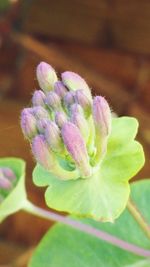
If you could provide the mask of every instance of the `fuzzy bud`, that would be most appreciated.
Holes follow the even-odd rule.
[[[29,109],[24,109],[21,114],[21,126],[24,136],[29,139],[33,138],[37,133],[36,119],[35,118],[31,113],[32,112],[27,110]]]
[[[71,104],[72,105],[75,101],[74,96],[74,92],[70,92],[66,93],[66,94],[64,98],[64,103],[67,108],[69,108]]]
[[[32,110],[32,112],[36,119],[40,120],[41,119],[46,118],[44,119],[49,119],[50,116],[49,115],[48,111],[41,106],[36,106],[38,107],[33,107]]]
[[[37,128],[39,132],[39,133],[43,134],[45,131],[45,129],[50,120],[43,118],[45,119],[41,119],[37,121]]]
[[[45,102],[50,108],[54,110],[58,110],[61,109],[61,101],[59,96],[53,91],[51,92],[49,92],[46,98]]]
[[[82,90],[77,90],[75,95],[75,99],[77,103],[81,105],[84,110],[85,113],[88,117],[91,113],[91,108],[92,98],[90,98],[86,95],[84,90],[80,89]]]
[[[62,80],[65,86],[70,90],[76,91],[77,90],[80,88],[82,88],[89,97],[91,97],[91,93],[89,88],[87,84],[83,78],[77,74],[73,72],[69,71],[65,71],[67,72],[62,73],[61,78],[62,76]]]
[[[60,127],[61,128],[66,121],[67,123],[67,117],[65,113],[63,112],[56,112],[55,115],[55,121],[59,128]]]
[[[0,168],[0,189],[4,189],[9,190],[12,188],[12,185],[10,180],[6,178],[2,170]]]
[[[62,143],[63,145],[60,133],[60,129],[58,127],[55,122],[52,121],[48,123],[45,130],[45,137],[47,142],[53,151],[57,152],[61,152],[62,150]]]
[[[41,89],[45,92],[51,91],[52,90],[54,85],[57,80],[57,76],[54,69],[48,64],[44,62],[42,62],[37,66],[36,75],[37,75],[37,79]]]
[[[2,167],[1,169],[4,175],[8,180],[12,181],[16,180],[17,177],[16,176],[14,172],[12,172],[14,171],[7,167]]]
[[[111,111],[107,101],[106,101],[104,97],[98,96],[96,96],[93,101],[93,116],[96,128],[99,129],[101,135],[104,136],[108,136],[110,134],[111,130],[111,119],[112,121]]]
[[[45,95],[43,91],[41,90],[36,90],[33,95],[32,100],[33,107],[34,106],[45,106]]]
[[[73,104],[71,107],[71,122],[75,124],[79,129],[82,135],[86,142],[87,142],[89,135],[89,130],[87,120],[85,119],[82,107],[78,104]]]
[[[45,169],[50,170],[52,169],[55,163],[55,157],[52,151],[46,142],[45,137],[42,135],[37,135],[32,141],[32,146],[31,144],[33,154],[38,163],[42,165]]]
[[[73,123],[69,122],[68,122],[64,124],[61,131],[63,140],[66,147],[69,153],[72,157],[75,162],[76,165],[80,171],[82,176],[83,177],[85,178],[90,176],[91,174],[91,168],[90,168],[88,155],[85,143],[83,138],[78,128]]]
[[[63,98],[67,92],[67,90],[63,83],[61,81],[57,81],[54,85],[54,92],[61,98]]]

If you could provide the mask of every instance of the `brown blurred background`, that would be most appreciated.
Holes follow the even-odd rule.
[[[27,162],[27,187],[29,194],[29,198],[39,205],[44,206],[43,195],[42,190],[35,188],[31,180],[31,174],[34,164],[30,151],[30,147],[24,139],[20,129],[19,122],[20,111],[24,106],[29,104],[32,93],[37,86],[35,71],[36,66],[41,60],[50,63],[59,72],[66,70],[71,70],[79,73],[85,78],[92,89],[93,94],[100,94],[106,97],[111,104],[114,111],[119,115],[127,115],[134,116],[139,119],[140,125],[138,139],[144,146],[146,157],[146,165],[136,178],[144,178],[150,176],[150,0],[144,0],[61,0],[57,1],[51,0],[0,0],[0,156],[16,156],[24,158]],[[9,218],[0,226],[0,265],[10,263],[4,266],[26,266],[26,254],[22,256],[25,251],[37,243],[50,224],[41,220],[21,212]],[[17,256],[21,257],[16,261]],[[14,265],[11,263],[15,261]]]

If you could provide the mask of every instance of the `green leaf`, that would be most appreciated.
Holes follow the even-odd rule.
[[[17,177],[17,181],[15,186],[14,187],[11,191],[0,204],[0,222],[1,222],[8,216],[16,212],[21,209],[24,205],[22,204],[25,202],[26,198],[26,194],[24,182],[25,174],[25,163],[22,159],[16,158],[4,158],[0,159],[0,167],[9,167],[13,170]]]
[[[140,170],[144,163],[144,155],[142,147],[139,143],[133,140],[137,133],[138,123],[136,119],[127,117],[113,118],[112,131],[108,144],[108,150],[104,159],[98,172],[88,179],[81,179],[65,181],[62,181],[47,171],[39,165],[37,165],[33,173],[33,179],[35,184],[39,186],[48,186],[45,195],[46,202],[49,207],[61,211],[65,211],[73,214],[92,218],[103,221],[112,221],[119,216],[126,206],[130,191],[128,181]]]
[[[40,266],[49,267],[150,267],[150,259],[141,257],[123,250],[108,243],[100,240],[97,238],[76,230],[63,224],[57,223],[46,234],[36,249],[29,264],[29,267],[42,267]],[[142,247],[146,249],[150,249],[150,242],[144,233],[128,211],[129,210],[125,210],[121,217],[113,223],[101,223],[88,219],[83,219],[82,222],[90,224],[96,228],[107,232],[123,240]],[[139,182],[133,183],[131,187],[132,197],[134,201],[149,224],[150,224],[150,210],[149,206],[150,200],[150,180],[145,180]]]

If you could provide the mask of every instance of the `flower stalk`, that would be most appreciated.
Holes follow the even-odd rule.
[[[55,213],[51,211],[48,211],[36,206],[32,203],[27,200],[26,202],[23,210],[36,216],[52,221],[56,221],[72,227],[73,228],[80,231],[95,237],[106,242],[115,246],[122,249],[134,254],[145,257],[150,257],[150,250],[147,250],[122,240],[106,232],[97,229],[89,225],[84,223],[77,220],[74,220],[68,217],[58,214]]]
[[[130,198],[127,204],[127,207],[130,213],[138,224],[139,224],[140,227],[149,239],[150,239],[150,227],[145,220],[136,206]]]

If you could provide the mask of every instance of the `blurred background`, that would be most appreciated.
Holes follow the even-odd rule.
[[[0,157],[9,156],[16,156],[24,158],[27,162],[27,179],[26,184],[31,200],[44,208],[43,194],[42,190],[34,187],[31,178],[31,174],[34,164],[30,151],[29,144],[24,139],[20,129],[19,120],[21,109],[30,103],[30,99],[34,90],[38,87],[35,74],[36,65],[41,61],[45,61],[49,63],[59,72],[66,70],[75,71],[85,78],[92,89],[93,95],[100,94],[106,97],[115,112],[119,115],[135,116],[139,120],[140,124],[138,139],[144,146],[146,157],[146,165],[136,178],[148,178],[150,174],[150,0],[144,0],[61,0],[57,1],[51,0],[0,0]],[[6,220],[0,227],[0,266],[6,267],[13,266],[25,266],[33,247],[51,224],[20,212]]]

